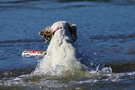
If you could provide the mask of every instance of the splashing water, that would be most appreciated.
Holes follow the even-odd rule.
[[[84,86],[88,84],[92,87],[94,87],[93,83],[94,84],[96,85],[101,84],[102,86],[102,82],[106,82],[106,81],[110,82],[111,80],[112,84],[114,82],[119,82],[127,80],[131,78],[132,79],[134,79],[135,72],[131,73],[112,73],[112,71],[111,67],[104,67],[103,60],[103,56],[100,54],[98,46],[94,43],[93,43],[89,40],[84,38],[82,34],[78,35],[82,37],[83,38],[78,38],[78,40],[75,44],[78,50],[82,55],[82,58],[86,61],[82,63],[87,66],[88,70],[80,70],[82,64],[81,65],[79,61],[75,62],[75,66],[73,63],[69,63],[74,65],[74,67],[73,68],[71,64],[72,71],[64,70],[66,69],[62,66],[57,66],[53,68],[49,69],[48,66],[50,62],[49,61],[49,57],[48,56],[43,58],[44,59],[39,60],[39,62],[36,68],[31,74],[23,75],[16,77],[12,77],[6,80],[4,80],[4,78],[0,81],[1,85],[0,86],[23,86],[27,87],[33,86],[31,87],[39,89],[44,88],[60,88],[64,89],[66,87],[67,89],[71,89],[71,87],[77,87],[78,85],[79,89],[81,87],[80,85]],[[124,78],[127,77],[127,79]],[[79,69],[80,71],[77,70]],[[84,87],[87,88],[89,87]]]
[[[100,53],[99,50],[98,45],[95,45],[97,44],[91,42],[89,39],[85,39],[82,34],[79,34],[80,38],[79,37],[75,44],[78,50],[82,56],[78,61],[69,62],[69,64],[65,63],[64,64],[65,66],[60,65],[62,66],[57,65],[56,67],[50,68],[49,64],[50,64],[49,58],[51,57],[47,56],[43,57],[45,58],[40,59],[36,68],[31,74],[23,75],[16,77],[2,78],[4,79],[0,80],[0,86],[24,86],[26,87],[33,86],[39,89],[40,88],[59,88],[68,87],[70,90],[70,85],[74,87],[74,86],[82,84],[91,83],[89,84],[95,83],[101,81],[105,81],[110,80],[111,77],[112,79],[112,81],[118,81],[116,77],[111,74],[112,70],[110,67],[104,67],[104,64],[102,63],[103,57]],[[72,57],[68,57],[67,59],[72,59]],[[83,61],[80,60],[86,60],[82,62],[84,63],[79,63]],[[67,68],[67,67],[71,69],[69,71]],[[82,67],[86,69],[81,69]],[[67,66],[66,68],[64,67]],[[84,36],[86,36],[85,34]],[[66,61],[66,57],[65,60]],[[121,77],[120,75],[119,77]],[[131,75],[132,77],[132,74]],[[116,76],[117,78],[117,75]],[[104,78],[105,77],[107,78]]]
[[[46,56],[39,62],[39,64],[37,66],[36,70],[32,73],[36,74],[38,74],[36,73],[41,74],[54,75],[59,76],[70,72],[73,73],[71,72],[76,72],[80,71],[82,67],[85,67],[85,65],[83,65],[78,61],[77,61],[72,58],[67,58],[67,61],[66,58],[62,60],[65,61],[63,63],[65,64],[61,65],[57,65],[54,67],[53,68],[50,64],[51,62],[50,61],[50,57]],[[70,62],[69,60],[70,59],[75,61]],[[69,62],[67,62],[68,60]]]
[[[79,33],[80,38],[78,40],[75,44],[77,48],[81,54],[82,56],[83,57],[78,60],[73,59],[75,58],[70,57],[63,59],[62,65],[57,65],[54,67],[51,66],[51,61],[49,56],[44,56],[44,58],[40,60],[39,61],[39,62],[35,70],[32,74],[38,74],[38,75],[42,74],[58,76],[71,73],[70,74],[82,71],[94,72],[93,71],[97,72],[101,71],[106,72],[112,72],[112,70],[109,66],[109,69],[108,67],[104,67],[104,64],[102,62],[103,57],[101,55],[98,51],[98,48],[96,44],[90,42],[90,40],[86,39]]]

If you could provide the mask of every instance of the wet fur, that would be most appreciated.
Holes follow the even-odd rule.
[[[65,21],[58,21],[60,22],[56,22],[50,27],[48,27],[43,30],[40,32],[39,33],[40,36],[44,37],[47,41],[50,40],[50,43],[47,49],[47,55],[46,53],[45,57],[50,57],[50,58],[47,68],[48,68],[47,70],[53,67],[60,66],[64,66],[62,67],[66,70],[81,70],[83,66],[79,61],[79,57],[80,59],[81,57],[79,53],[74,44],[74,43],[76,40],[77,39],[76,28],[75,24],[70,24]],[[51,39],[46,37],[45,38],[45,34],[48,32],[51,33],[47,35],[51,35]],[[61,29],[55,32],[54,36],[52,33],[52,32],[58,28],[61,27]]]

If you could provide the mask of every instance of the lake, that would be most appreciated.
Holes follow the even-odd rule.
[[[119,3],[115,0],[110,2],[79,1],[71,2],[71,0],[62,1],[60,0],[13,0],[0,0],[0,62],[0,89],[26,89],[30,90],[48,89],[66,89],[68,90],[81,89],[131,89],[133,90],[135,87],[135,28],[135,2],[130,2],[119,0]],[[76,72],[71,74],[65,74],[58,76],[42,75],[44,74],[33,75],[33,73],[38,64],[43,57],[30,57],[28,58],[21,55],[24,50],[37,50],[46,51],[48,44],[46,46],[44,43],[44,39],[39,36],[38,32],[42,30],[46,27],[51,25],[57,21],[67,21],[77,25],[77,29],[78,39],[75,44],[81,54],[89,61],[91,70],[89,71]],[[109,70],[109,73],[104,71]],[[102,70],[98,69],[102,67]]]

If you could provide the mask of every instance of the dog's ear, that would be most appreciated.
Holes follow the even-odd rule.
[[[39,33],[40,36],[46,39],[45,45],[46,44],[47,44],[49,39],[50,41],[52,37],[52,33],[49,26],[47,27],[41,31]]]
[[[74,43],[77,39],[77,29],[76,24],[71,24],[69,27],[70,31],[73,41]]]

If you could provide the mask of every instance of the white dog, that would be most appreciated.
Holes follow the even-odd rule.
[[[61,67],[65,70],[72,71],[78,70],[81,70],[85,68],[86,68],[86,66],[82,64],[81,64],[79,60],[80,60],[81,56],[77,50],[74,44],[74,42],[75,42],[77,38],[76,29],[76,25],[74,24],[70,24],[65,21],[58,21],[60,22],[56,22],[50,27],[48,27],[43,30],[39,32],[39,35],[45,38],[46,40],[46,44],[50,39],[50,43],[47,49],[47,53],[44,58],[48,58],[49,56],[49,60],[45,62],[46,64],[41,67],[41,64],[39,67],[43,68],[47,70],[52,69],[50,68]],[[45,67],[47,68],[44,68]]]

